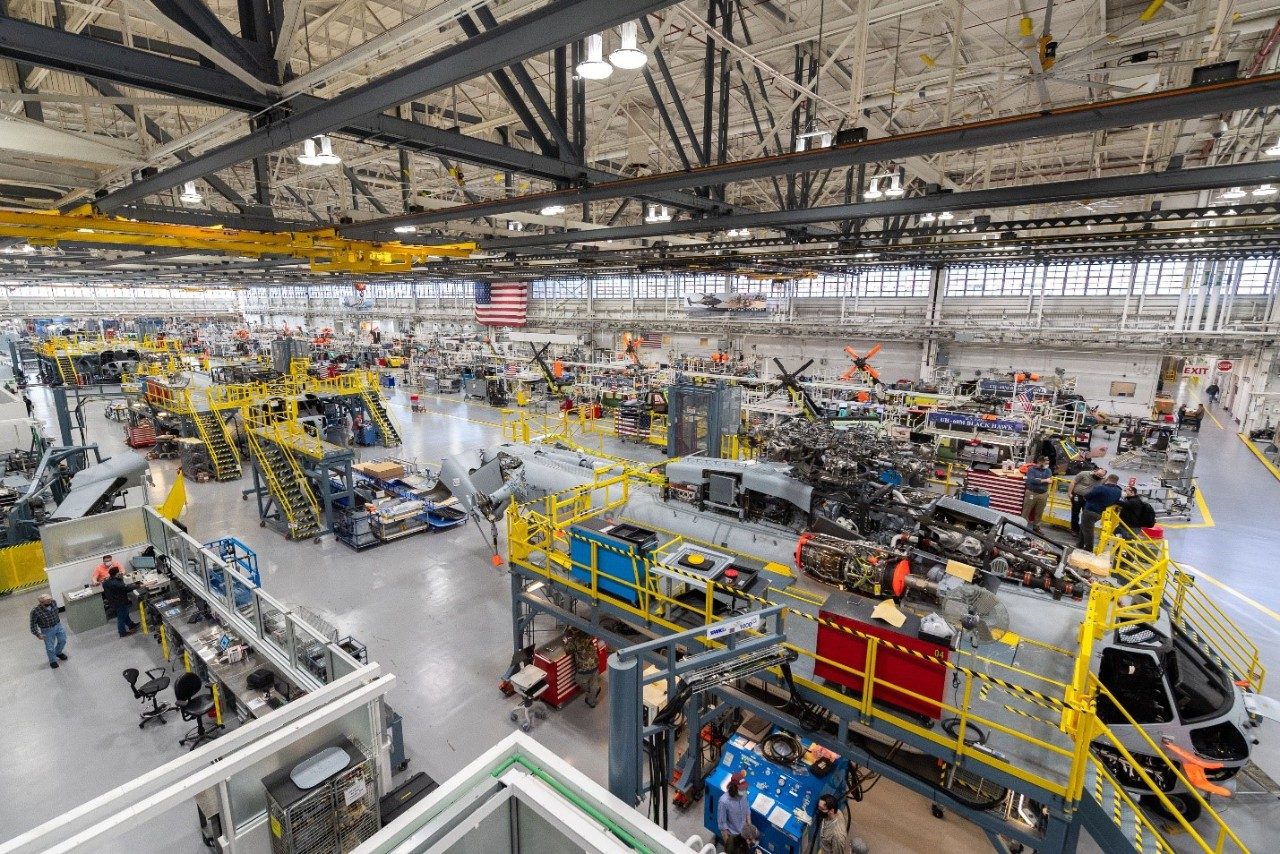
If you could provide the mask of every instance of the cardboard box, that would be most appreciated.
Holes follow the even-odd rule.
[[[371,461],[352,466],[354,470],[371,477],[384,481],[397,479],[403,477],[405,473],[404,466],[398,463],[383,461]]]

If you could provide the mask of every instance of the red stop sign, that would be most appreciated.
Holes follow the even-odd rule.
[[[1228,373],[1233,370],[1234,364],[1232,360],[1222,359],[1217,362],[1216,367],[1218,372],[1223,373]]]

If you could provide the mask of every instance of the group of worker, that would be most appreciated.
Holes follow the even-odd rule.
[[[1071,506],[1070,526],[1078,547],[1090,551],[1094,549],[1096,527],[1106,509],[1117,506],[1122,524],[1116,531],[1119,536],[1128,536],[1154,526],[1156,521],[1154,508],[1131,486],[1122,489],[1117,475],[1108,473],[1104,468],[1090,468],[1076,474],[1067,487]],[[1049,457],[1042,456],[1025,472],[1025,491],[1023,515],[1037,533],[1042,532],[1041,523],[1047,506],[1049,490],[1054,473]]]
[[[91,574],[92,585],[101,586],[104,606],[116,618],[117,632],[122,639],[138,632],[139,626],[132,620],[133,594],[140,586],[130,582],[125,578],[123,567],[109,554],[103,556],[102,561]],[[57,605],[50,592],[39,594],[36,605],[30,611],[29,624],[31,634],[44,643],[50,669],[58,669],[60,661],[67,661],[68,657],[64,652],[67,642],[67,634]]]

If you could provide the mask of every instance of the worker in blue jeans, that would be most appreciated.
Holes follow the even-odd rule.
[[[44,642],[50,667],[57,670],[60,661],[66,661],[68,658],[63,651],[67,642],[67,636],[65,628],[61,623],[58,609],[51,594],[45,593],[39,596],[37,604],[30,613],[30,629],[33,635]]]
[[[125,637],[132,634],[138,630],[138,625],[133,622],[131,616],[132,601],[130,595],[133,590],[137,589],[137,585],[127,582],[118,566],[111,566],[107,579],[103,583],[103,597],[105,606],[115,614],[117,621],[117,629],[120,637]]]

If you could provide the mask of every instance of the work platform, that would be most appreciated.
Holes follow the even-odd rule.
[[[1258,691],[1264,677],[1256,649],[1173,561],[1162,542],[1139,547],[1114,537],[1114,519],[1104,529],[1099,548],[1114,550],[1113,584],[1092,584],[1082,601],[1005,585],[998,594],[1010,607],[1009,633],[997,643],[974,649],[962,645],[942,658],[820,616],[834,590],[796,576],[789,556],[796,534],[763,526],[750,534],[714,515],[701,514],[696,537],[680,521],[681,510],[656,499],[653,474],[616,473],[582,474],[582,484],[512,508],[507,515],[513,610],[513,642],[517,651],[529,643],[534,616],[544,613],[594,633],[616,649],[635,642],[611,629],[613,619],[644,637],[659,638],[781,605],[795,697],[816,711],[805,723],[780,710],[788,696],[788,680],[776,667],[716,692],[718,697],[810,739],[923,795],[980,826],[998,848],[1013,841],[1042,852],[1073,851],[1083,829],[1108,851],[1266,851],[1270,839],[1241,839],[1207,800],[1126,711],[1120,723],[1105,724],[1096,710],[1099,698],[1115,701],[1091,669],[1093,644],[1117,629],[1167,618],[1209,651],[1249,690]],[[877,654],[946,670],[942,696],[916,693],[877,665]],[[682,549],[727,556],[740,576],[728,582],[671,562]],[[864,658],[841,662],[818,654],[820,631],[846,634],[860,643]],[[686,786],[703,778],[700,753],[690,750],[681,772]],[[1111,770],[1117,762],[1133,768],[1142,790],[1120,784]],[[1189,794],[1164,796],[1152,776],[1180,780]],[[1228,802],[1232,814],[1272,809],[1274,802]],[[1163,764],[1147,771],[1129,750],[1136,744]],[[1013,805],[1039,804],[1033,823],[1017,820]],[[938,710],[933,716],[904,711],[903,696]],[[1179,797],[1192,800],[1201,816],[1190,821],[1181,817]],[[642,547],[625,542],[632,530],[656,535]],[[690,653],[722,645],[704,636]],[[757,583],[743,587],[741,575],[754,575]],[[1241,823],[1266,828],[1266,820]]]

